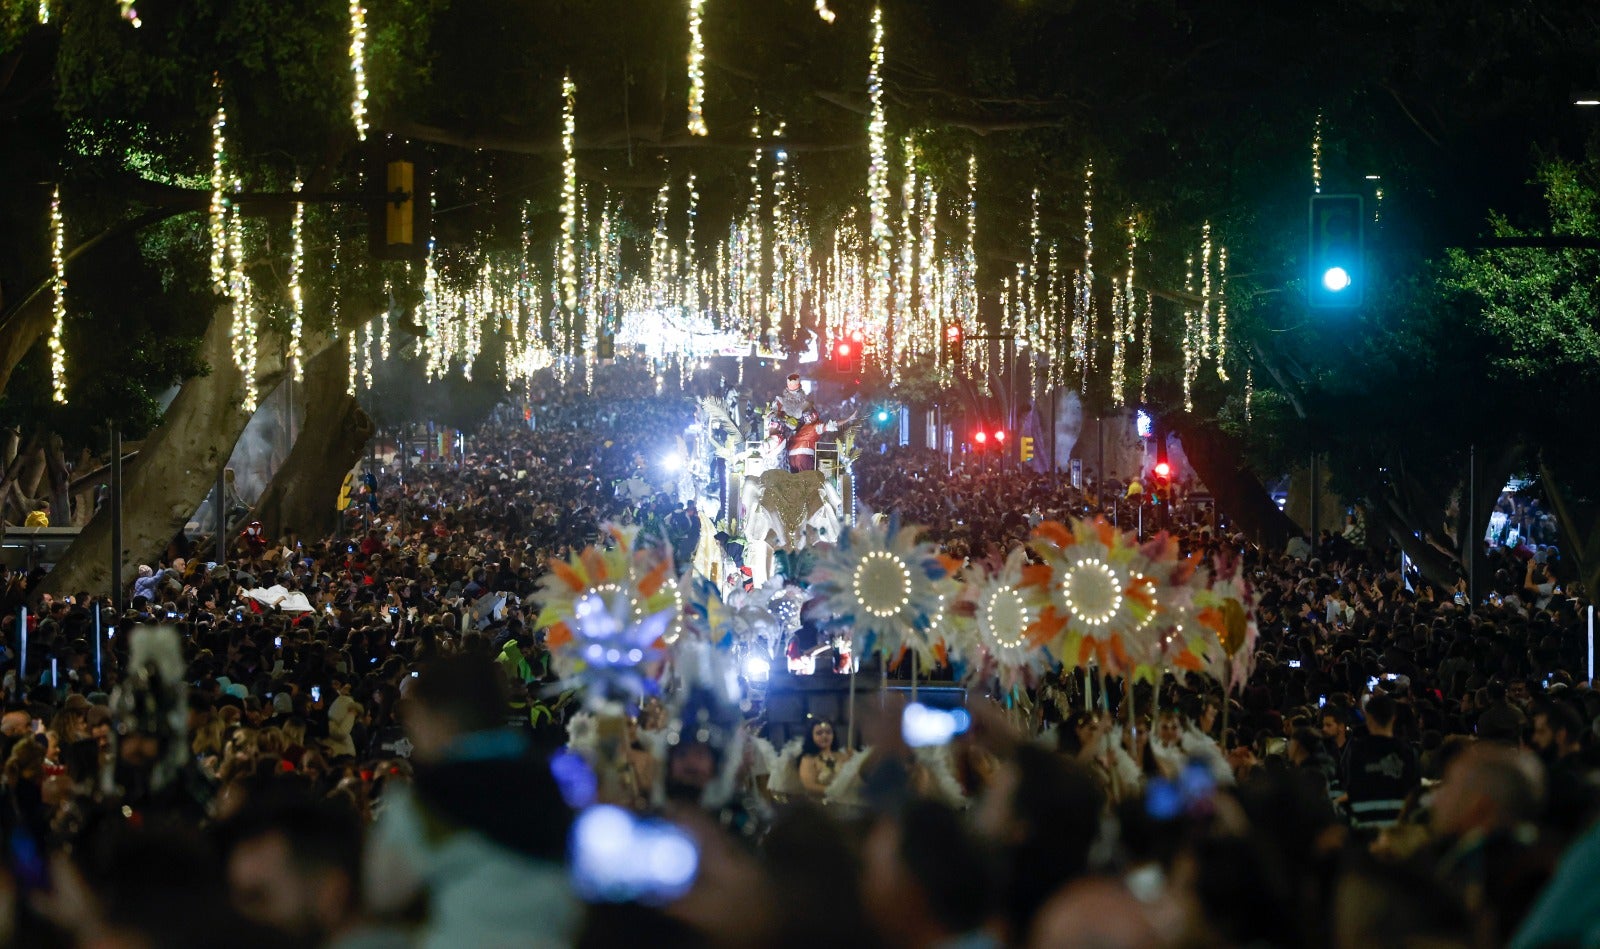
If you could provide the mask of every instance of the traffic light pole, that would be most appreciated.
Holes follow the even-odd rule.
[[[977,341],[981,342],[1004,341],[1007,398],[1006,411],[1007,417],[1005,431],[1015,435],[1016,388],[1015,345],[1016,334],[986,334],[980,335],[965,336],[963,341]],[[1002,439],[996,449],[1002,452],[1001,465],[1004,471],[1006,459],[1004,442]]]

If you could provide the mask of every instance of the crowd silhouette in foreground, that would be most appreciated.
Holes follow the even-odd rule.
[[[1492,592],[1479,605],[1403,571],[1397,550],[1333,540],[1295,553],[1259,550],[1225,529],[1176,528],[1185,551],[1232,551],[1259,592],[1257,673],[1231,694],[1194,675],[1130,687],[1062,671],[998,701],[971,690],[972,727],[934,755],[906,747],[894,702],[862,701],[857,723],[815,729],[793,756],[762,751],[760,717],[683,730],[681,702],[644,703],[618,728],[588,718],[556,688],[531,597],[549,559],[596,541],[604,522],[638,525],[642,542],[695,543],[701,528],[670,495],[619,498],[614,485],[636,476],[668,488],[654,461],[693,418],[689,400],[605,391],[553,397],[491,421],[450,464],[410,464],[377,477],[336,536],[241,539],[228,563],[209,564],[177,547],[137,579],[121,618],[87,595],[32,602],[22,679],[18,614],[37,575],[10,583],[3,632],[0,815],[8,855],[0,882],[0,945],[125,947],[898,946],[1600,946],[1600,830],[1594,826],[1600,698],[1583,678],[1585,600],[1568,595],[1556,552],[1497,549]],[[864,505],[927,521],[955,554],[980,558],[1026,534],[1032,517],[1079,513],[1083,496],[1018,471],[949,476],[939,456],[895,452],[863,459]],[[276,585],[304,594],[312,610],[290,614],[242,594]],[[171,628],[165,656],[145,624]],[[95,615],[115,632],[94,648]],[[845,804],[832,781],[860,784]]]

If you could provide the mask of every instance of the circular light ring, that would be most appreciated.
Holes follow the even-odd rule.
[[[852,592],[857,603],[867,614],[880,619],[896,616],[909,605],[912,588],[911,571],[899,557],[887,551],[870,551],[861,558],[852,573]]]
[[[983,599],[980,621],[983,634],[993,647],[999,650],[1016,650],[1026,646],[1025,628],[1030,624],[1030,615],[1025,599],[1019,591],[1009,586],[999,586],[987,594]],[[1002,629],[1016,629],[1016,639],[1007,639]]]
[[[1138,619],[1135,626],[1135,631],[1143,631],[1153,624],[1162,611],[1156,597],[1158,590],[1156,581],[1152,578],[1135,571],[1129,585],[1142,584],[1146,590],[1154,606],[1147,611],[1142,619]]]
[[[1124,596],[1116,570],[1099,558],[1087,558],[1078,561],[1067,568],[1059,585],[1063,603],[1074,619],[1092,627],[1102,626],[1112,621],[1118,614],[1124,604]]]

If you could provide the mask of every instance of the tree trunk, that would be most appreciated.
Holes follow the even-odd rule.
[[[12,492],[14,484],[27,460],[36,448],[39,436],[35,431],[9,461],[6,466],[3,475],[0,475],[0,515],[2,517]]]
[[[70,490],[70,476],[66,465],[63,442],[59,435],[52,434],[48,438],[44,447],[45,458],[50,490],[50,524],[54,527],[67,527],[72,525]]]
[[[44,448],[44,439],[40,443],[25,462],[20,475],[16,483],[27,509],[31,510],[31,505],[39,496],[39,486],[45,475],[47,466]]]
[[[1264,487],[1259,477],[1244,463],[1242,445],[1238,439],[1213,426],[1200,424],[1188,415],[1172,415],[1166,420],[1181,441],[1185,455],[1215,500],[1218,512],[1227,516],[1234,527],[1269,551],[1281,552],[1295,529],[1293,522],[1281,511]]]
[[[219,306],[201,342],[200,357],[211,372],[187,380],[157,429],[145,440],[138,456],[128,467],[123,478],[124,509],[121,560],[124,580],[132,580],[139,564],[158,558],[197,507],[231,453],[250,416],[241,409],[242,373],[233,361],[230,337],[232,314],[229,306]],[[85,590],[104,593],[110,590],[110,504],[92,519],[45,581],[44,592],[58,593]],[[270,392],[284,370],[281,340],[264,333],[256,369],[259,390]]]
[[[338,526],[338,513],[334,506],[345,474],[356,464],[375,429],[372,421],[346,389],[348,336],[341,345],[331,346],[307,363],[303,391],[306,405],[304,423],[290,451],[256,506],[254,517],[262,523],[268,537],[278,538],[291,529],[304,537],[324,537]]]
[[[1600,519],[1592,505],[1580,505],[1568,499],[1566,492],[1549,465],[1541,459],[1539,469],[1542,485],[1554,511],[1564,547],[1564,559],[1575,567],[1583,589],[1583,595],[1593,600],[1595,591],[1600,588]]]
[[[53,324],[52,298],[47,295],[38,295],[19,307],[9,318],[0,323],[0,392],[4,392],[15,369],[31,347],[49,332]]]
[[[1382,500],[1378,500],[1368,508],[1369,527],[1376,527],[1386,533],[1417,566],[1427,581],[1445,590],[1453,590],[1456,581],[1453,558],[1422,538],[1391,510],[1386,508]]]

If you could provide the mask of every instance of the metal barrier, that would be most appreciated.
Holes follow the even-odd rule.
[[[79,535],[81,529],[74,527],[10,527],[5,530],[0,546],[0,563],[13,570],[31,570],[40,566],[48,568],[60,559]]]
[[[829,441],[820,441],[816,449],[816,459],[817,469],[831,475],[840,470],[838,446],[837,442]],[[747,439],[745,443],[745,450],[747,455],[758,454],[762,451],[765,441],[760,439]]]

